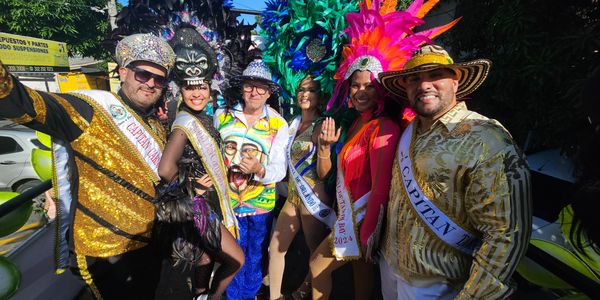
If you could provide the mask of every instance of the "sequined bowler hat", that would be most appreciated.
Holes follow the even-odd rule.
[[[154,63],[164,68],[169,73],[174,65],[175,61],[175,55],[172,49],[167,42],[160,38],[151,34],[133,34],[124,38],[117,44],[115,52],[115,60],[120,67],[126,67],[132,63],[138,61],[145,61]]]
[[[241,75],[233,78],[230,81],[231,86],[240,87],[244,82],[251,81],[257,81],[265,84],[269,86],[271,92],[275,92],[279,90],[280,86],[276,82],[272,80],[272,76],[271,72],[266,64],[260,59],[256,59],[251,62],[248,65]]]
[[[456,94],[457,99],[463,98],[476,90],[484,81],[488,74],[492,64],[491,60],[481,59],[459,63],[455,63],[446,50],[440,46],[434,45],[425,45],[415,52],[410,60],[404,66],[403,70],[395,71],[383,72],[379,74],[379,79],[385,88],[394,94],[404,99],[408,99],[404,85],[404,79],[408,75],[432,70],[442,68],[448,68],[453,70],[458,76],[458,88]]]

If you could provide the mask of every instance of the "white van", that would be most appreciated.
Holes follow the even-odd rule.
[[[7,125],[0,128],[0,190],[8,190],[21,193],[41,182],[38,176],[34,170],[31,161],[31,153],[33,148],[45,148],[37,138],[34,130],[21,126]]]

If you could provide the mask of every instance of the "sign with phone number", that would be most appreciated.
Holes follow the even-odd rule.
[[[17,72],[48,72],[55,73],[64,72],[69,72],[69,67],[63,67],[41,66],[24,66],[8,65],[7,67],[8,71],[12,73]]]
[[[67,47],[66,43],[59,42],[30,37],[11,34],[0,32],[0,59],[10,72],[69,72],[69,67]]]

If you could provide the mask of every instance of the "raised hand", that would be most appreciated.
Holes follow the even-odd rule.
[[[327,117],[323,122],[321,127],[321,131],[318,139],[318,143],[320,147],[328,147],[332,144],[338,141],[341,134],[341,128],[336,129],[335,125],[335,121],[331,117]]]

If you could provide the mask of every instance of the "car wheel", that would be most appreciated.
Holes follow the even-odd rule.
[[[29,189],[34,187],[40,184],[42,182],[38,180],[31,180],[19,185],[16,189],[15,192],[21,194],[28,190]]]

